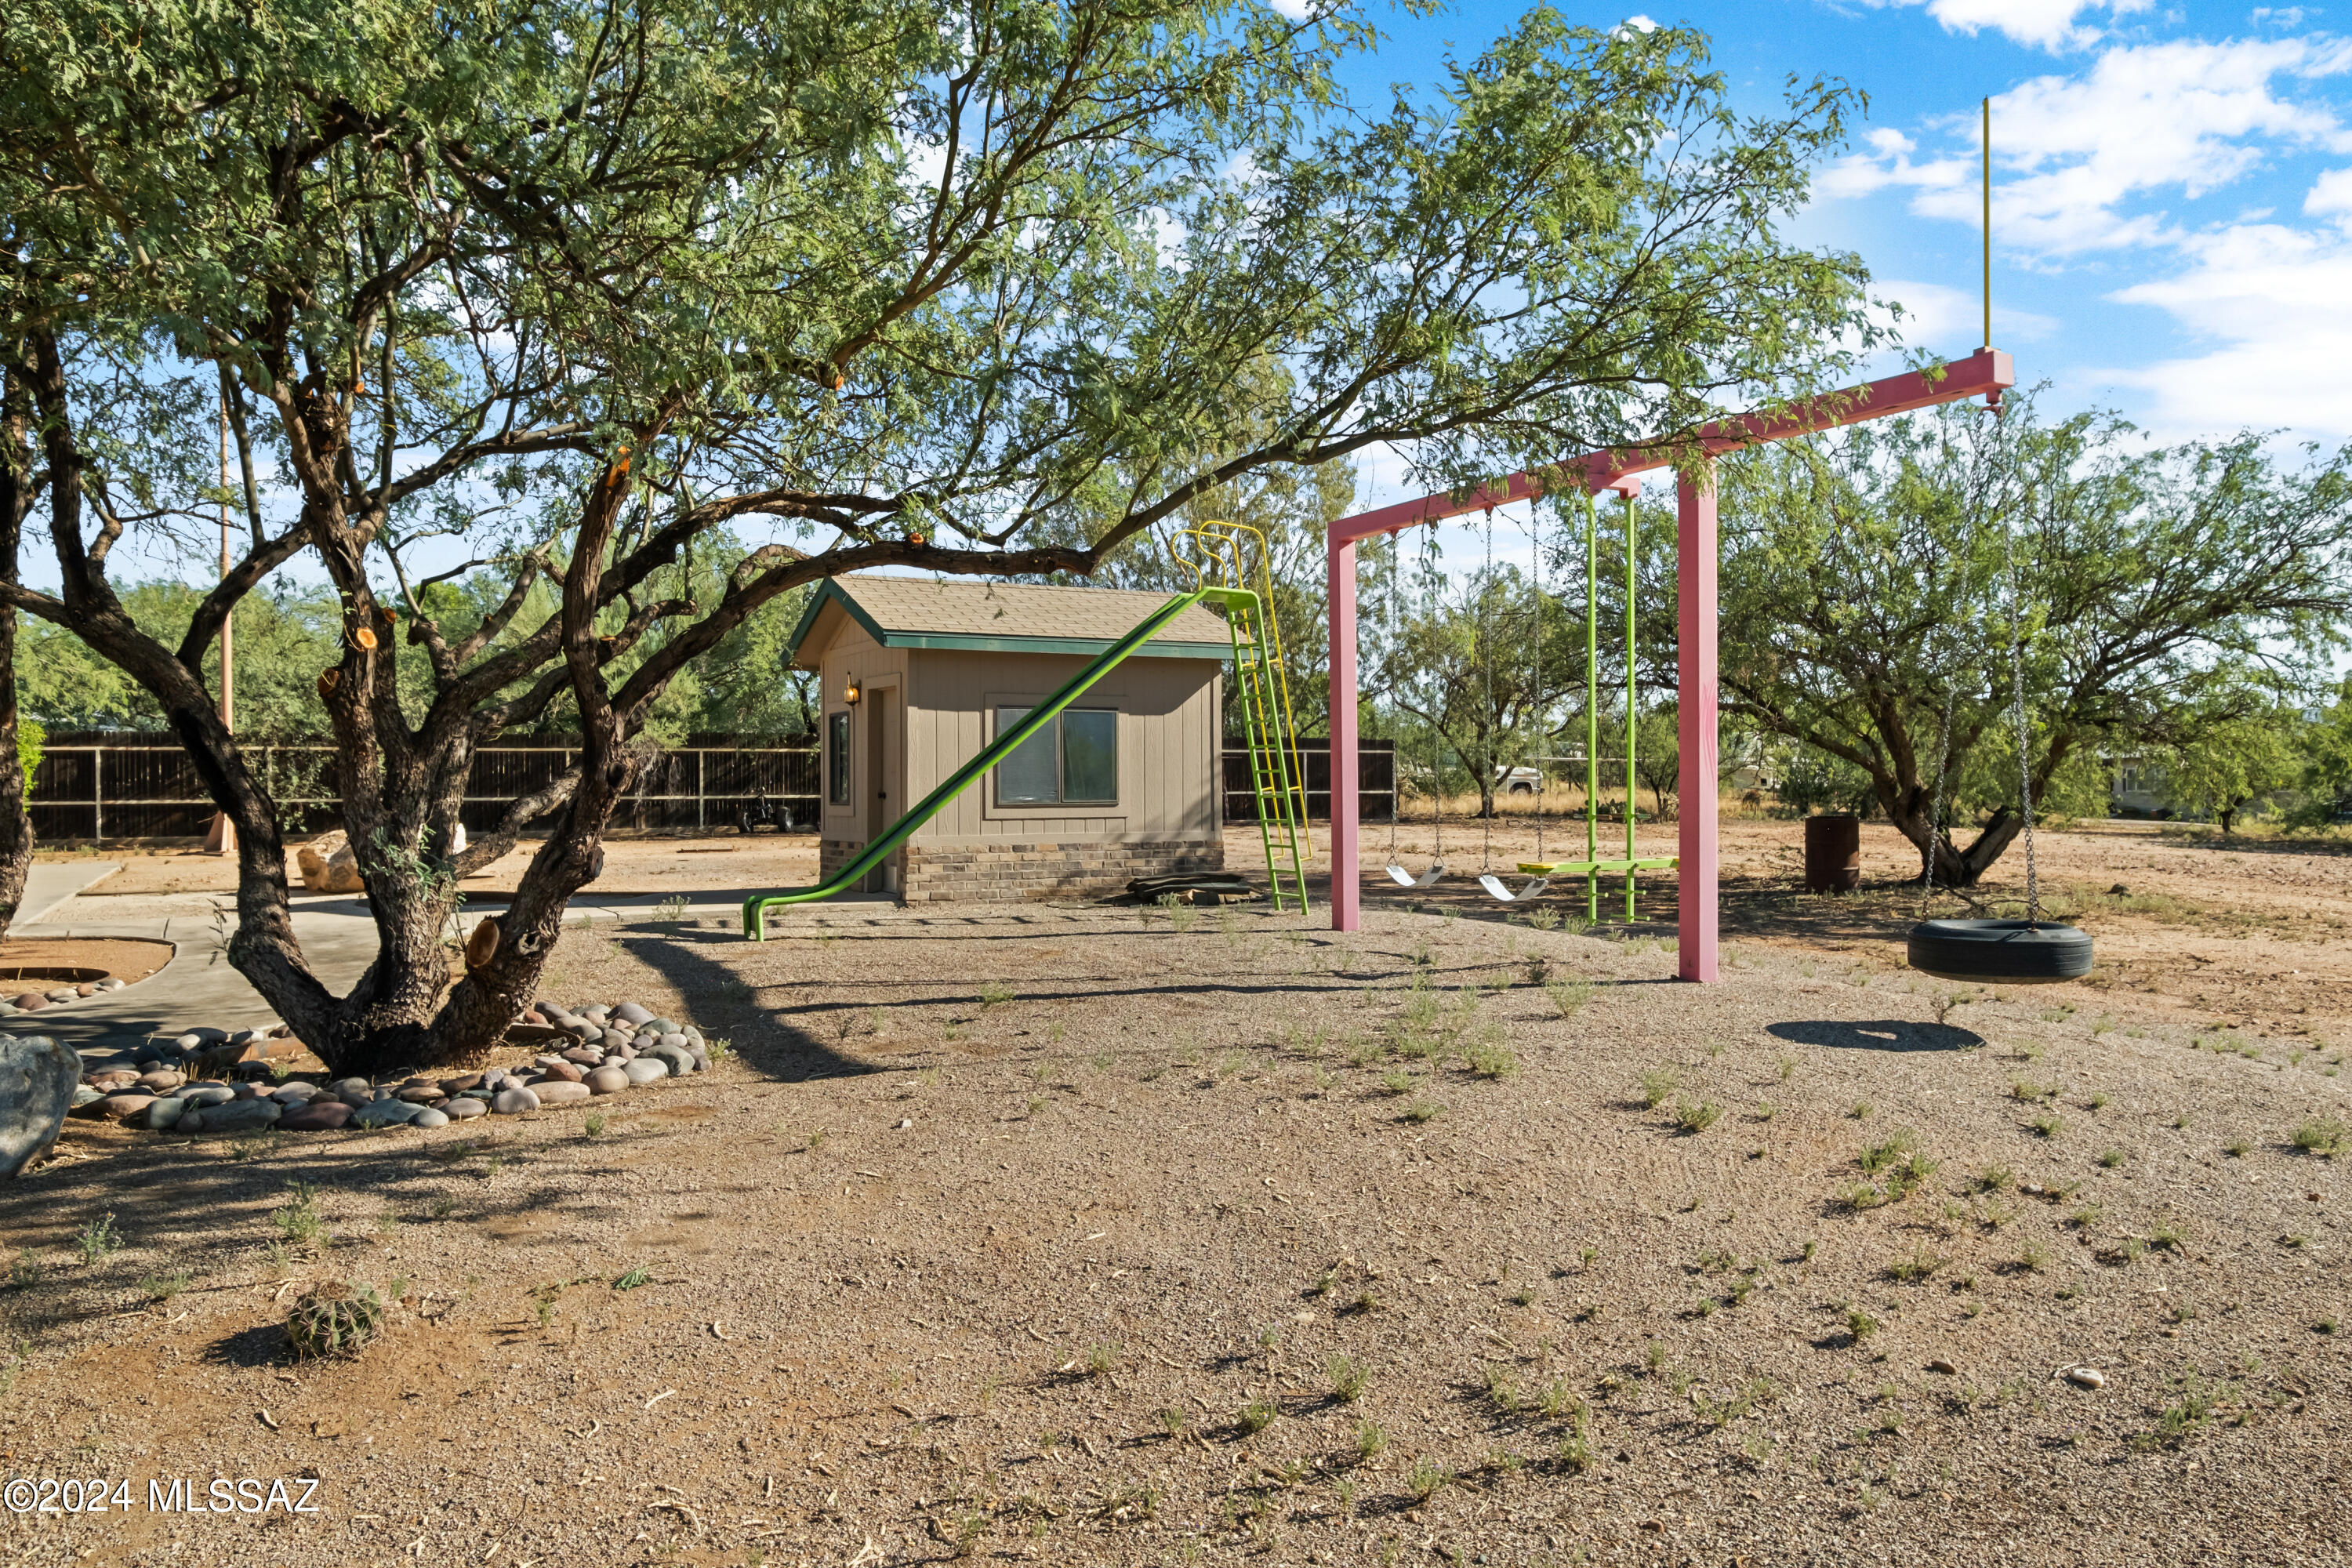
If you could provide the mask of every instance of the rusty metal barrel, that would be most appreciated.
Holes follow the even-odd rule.
[[[1857,889],[1860,879],[1860,819],[1852,814],[1826,814],[1805,818],[1804,886],[1808,893],[1850,892]]]

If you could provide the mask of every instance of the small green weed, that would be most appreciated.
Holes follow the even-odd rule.
[[[1675,1114],[1675,1123],[1678,1130],[1686,1134],[1697,1134],[1711,1127],[1720,1118],[1720,1108],[1711,1100],[1695,1102],[1685,1097],[1678,1099]]]
[[[1546,993],[1562,1018],[1572,1016],[1589,1001],[1593,988],[1590,982],[1576,980],[1552,980],[1546,986]]]
[[[2295,1148],[2322,1158],[2331,1158],[2352,1152],[2352,1131],[2342,1120],[2332,1117],[2315,1117],[2302,1122],[2294,1131],[2292,1141]]]
[[[124,1247],[125,1243],[115,1228],[113,1213],[110,1212],[89,1223],[75,1237],[75,1246],[83,1264],[99,1264]]]

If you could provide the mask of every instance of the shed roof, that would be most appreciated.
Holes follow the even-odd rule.
[[[1099,655],[1168,601],[1170,595],[1156,592],[855,574],[825,580],[792,635],[791,652],[794,663],[813,668],[813,654],[831,642],[832,634],[812,638],[821,625],[846,616],[886,647]],[[1137,651],[1138,656],[1224,659],[1231,653],[1230,635],[1223,617],[1194,605]]]

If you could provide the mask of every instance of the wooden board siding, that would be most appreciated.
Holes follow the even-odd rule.
[[[830,799],[829,781],[822,781],[821,837],[863,844],[866,837],[866,813],[877,787],[887,787],[900,808],[931,786],[924,782],[910,797],[904,765],[905,747],[894,748],[899,777],[883,782],[871,778],[867,727],[876,710],[863,703],[849,710],[842,700],[846,685],[854,678],[861,689],[885,685],[895,687],[902,700],[879,710],[897,720],[908,683],[908,651],[883,648],[863,629],[843,616],[832,643],[823,651],[819,665],[822,682],[819,751],[823,756],[826,723],[833,713],[851,711],[851,785],[848,803],[835,805]]]
[[[1111,808],[1005,807],[996,805],[993,777],[967,791],[915,835],[926,847],[1025,842],[1164,843],[1213,840],[1218,837],[1221,665],[1206,659],[1131,659],[1109,673],[1076,706],[1118,710],[1119,802]],[[996,707],[1030,705],[1048,696],[1087,662],[1080,657],[948,650],[904,650],[912,664],[907,704],[906,789],[917,800],[992,739]]]

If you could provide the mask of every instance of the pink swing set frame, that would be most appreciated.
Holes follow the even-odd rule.
[[[1906,373],[1769,414],[1750,414],[1705,426],[1696,438],[1702,464],[1678,477],[1679,765],[1678,972],[1682,979],[1703,984],[1718,980],[1717,518],[1712,459],[1738,449],[1980,395],[1997,408],[2002,392],[2016,384],[2011,355],[1986,346],[1969,357],[1930,371]],[[1332,930],[1351,932],[1361,926],[1359,809],[1356,543],[1361,540],[1544,495],[1544,484],[1522,471],[1463,497],[1438,493],[1342,519],[1327,533],[1330,648]],[[1664,447],[1590,453],[1558,465],[1570,474],[1581,468],[1588,490],[1634,493],[1636,474],[1670,466],[1675,453]]]

